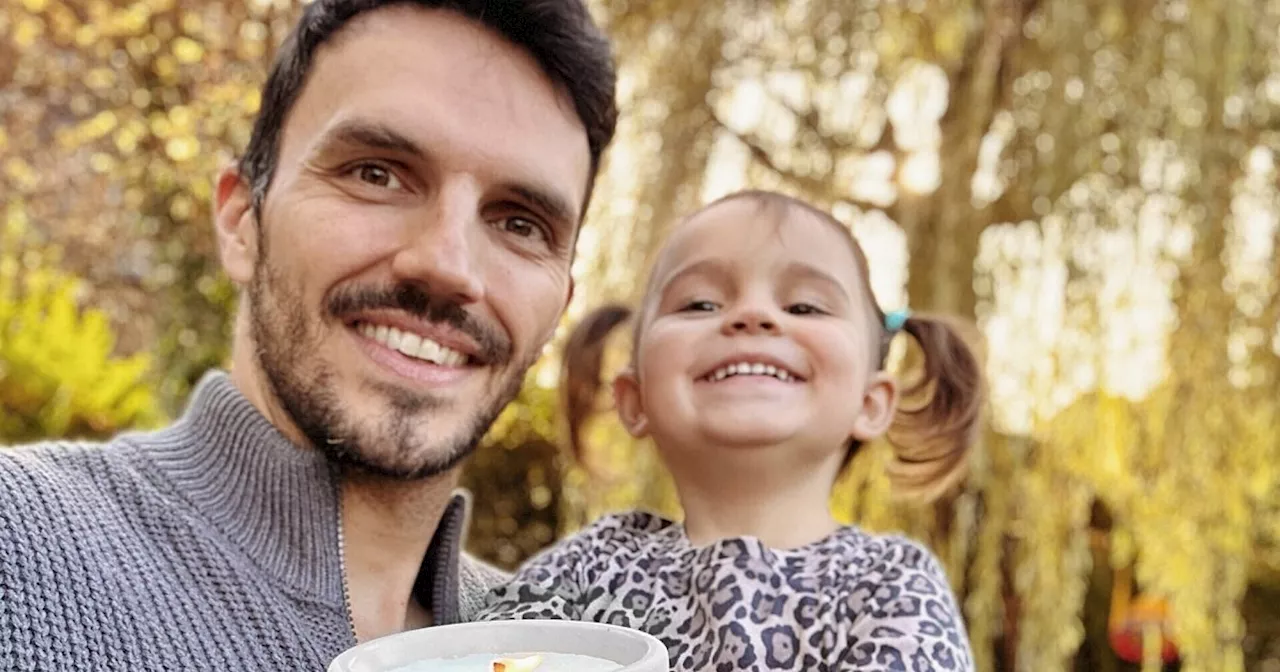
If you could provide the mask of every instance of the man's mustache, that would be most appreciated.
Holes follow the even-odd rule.
[[[461,305],[456,302],[431,296],[421,285],[403,283],[390,288],[368,287],[344,287],[333,292],[327,302],[327,310],[333,318],[342,319],[359,312],[383,309],[399,310],[430,323],[448,325],[473,339],[479,350],[477,359],[486,364],[499,365],[507,363],[512,358],[512,344],[502,330],[486,323],[468,313]]]

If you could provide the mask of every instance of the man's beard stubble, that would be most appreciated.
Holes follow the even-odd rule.
[[[424,479],[450,471],[473,452],[501,411],[517,396],[527,369],[534,363],[537,352],[512,370],[496,397],[474,411],[469,428],[452,437],[432,437],[420,441],[414,429],[430,431],[431,412],[444,406],[440,400],[388,384],[374,384],[367,393],[384,397],[388,408],[380,418],[368,418],[362,423],[350,417],[333,388],[335,373],[322,361],[307,358],[318,349],[322,336],[319,318],[309,324],[300,293],[283,281],[277,269],[269,263],[265,243],[258,256],[248,294],[251,326],[257,362],[282,409],[312,445],[333,464],[371,475],[400,480]],[[434,321],[446,321],[474,336],[479,343],[487,366],[495,368],[510,359],[511,347],[506,338],[466,322],[465,311],[455,304],[442,305],[415,285],[402,285],[390,291],[367,289],[335,295],[325,304],[329,313],[376,307],[394,308]]]

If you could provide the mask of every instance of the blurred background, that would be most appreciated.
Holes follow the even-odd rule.
[[[623,116],[580,245],[578,297],[566,321],[604,300],[629,300],[670,222],[711,198],[747,185],[787,191],[830,209],[865,244],[882,305],[955,313],[974,320],[985,334],[992,395],[988,430],[964,488],[930,504],[894,500],[883,472],[884,446],[872,446],[858,457],[832,499],[839,516],[874,530],[906,532],[929,543],[943,559],[965,612],[980,670],[1280,670],[1280,230],[1280,0],[601,0],[592,7],[616,42]],[[225,364],[235,291],[217,269],[209,213],[212,176],[245,146],[270,57],[299,8],[292,0],[7,0],[0,9],[0,445],[62,436],[99,437],[172,419],[204,370]],[[678,514],[670,484],[648,445],[633,443],[608,419],[592,426],[594,478],[564,458],[556,409],[557,362],[552,351],[467,468],[466,483],[476,494],[471,551],[508,568],[605,511],[637,506]]]

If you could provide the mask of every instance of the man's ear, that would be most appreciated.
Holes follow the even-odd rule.
[[[887,372],[878,372],[874,376],[863,393],[850,436],[860,442],[865,442],[878,438],[886,433],[892,424],[897,409],[898,389],[896,381]]]
[[[613,382],[613,391],[615,404],[618,415],[627,431],[635,438],[644,438],[648,432],[648,420],[643,408],[643,401],[641,397],[639,385],[634,371],[627,369],[618,375]]]
[[[248,285],[252,278],[259,249],[259,229],[252,206],[252,191],[250,185],[242,178],[236,165],[232,164],[224,168],[218,175],[214,192],[213,215],[220,259],[225,271],[232,281],[239,285]]]

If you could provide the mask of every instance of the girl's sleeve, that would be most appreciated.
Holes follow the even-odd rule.
[[[475,618],[480,621],[538,619],[583,620],[587,587],[584,580],[587,574],[587,565],[591,557],[589,553],[590,540],[583,534],[566,540],[542,552],[524,564],[509,582],[490,591],[486,600],[486,606]]]
[[[944,572],[928,549],[903,539],[879,567],[878,577],[858,586],[854,594],[864,599],[862,612],[854,618],[842,669],[970,672],[974,670],[973,657],[963,619]]]

